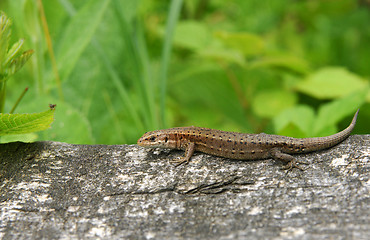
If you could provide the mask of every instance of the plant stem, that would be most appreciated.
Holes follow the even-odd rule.
[[[51,63],[54,74],[56,80],[56,84],[58,88],[59,98],[60,96],[61,101],[64,101],[64,97],[62,89],[62,86],[55,57],[53,49],[52,43],[48,26],[43,6],[41,0],[37,1],[40,13],[41,20],[44,32],[45,32],[45,36],[51,61]]]
[[[28,88],[27,86],[17,100],[13,107],[10,111],[9,113],[12,114],[15,110],[18,105],[28,90]]]
[[[6,80],[1,80],[0,85],[0,113],[3,113],[5,103],[6,87]]]

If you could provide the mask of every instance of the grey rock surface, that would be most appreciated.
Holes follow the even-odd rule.
[[[249,161],[232,160],[196,153],[189,164],[175,167],[168,160],[183,155],[182,151],[175,151],[143,148],[136,145],[75,145],[57,142],[11,143],[0,145],[0,237],[6,239],[180,239],[370,239],[369,163],[370,155],[370,135],[355,135],[331,149],[297,156],[301,160],[311,163],[306,171],[295,169],[289,172],[280,169],[284,164],[273,160]]]

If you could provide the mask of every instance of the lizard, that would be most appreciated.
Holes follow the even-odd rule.
[[[201,152],[225,158],[245,160],[267,159],[271,158],[285,162],[287,164],[282,168],[290,170],[295,167],[301,170],[305,170],[298,164],[307,163],[297,161],[293,155],[297,154],[313,152],[333,147],[346,139],[351,133],[355,126],[359,110],[358,108],[349,126],[345,129],[335,134],[325,137],[303,138],[296,138],[284,136],[261,133],[257,134],[250,134],[234,132],[230,132],[200,127],[179,127],[153,131],[145,133],[136,143],[140,146],[158,148],[164,148],[184,150],[186,155],[178,159],[177,158],[170,161],[177,164],[177,166],[183,163],[189,163],[190,159],[195,151]]]

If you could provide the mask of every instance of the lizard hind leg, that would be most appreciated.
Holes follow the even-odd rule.
[[[190,159],[192,156],[195,150],[195,143],[191,142],[190,142],[187,147],[185,151],[185,155],[182,157],[178,159],[173,159],[169,162],[177,164],[176,165],[176,167],[184,163],[187,164],[189,163]]]
[[[303,168],[297,164],[307,164],[309,163],[298,161],[296,161],[296,160],[292,155],[285,153],[282,152],[276,148],[272,148],[270,152],[271,156],[276,160],[279,160],[287,163],[282,169],[290,171],[291,170],[294,168],[295,168],[299,169],[303,171],[307,169]]]

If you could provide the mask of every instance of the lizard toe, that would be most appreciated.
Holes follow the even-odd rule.
[[[304,171],[308,168],[304,168],[297,164],[297,163],[302,164],[308,164],[308,163],[296,161],[292,161],[288,162],[285,166],[282,167],[283,170],[291,171],[294,168],[296,168],[302,171]]]
[[[174,159],[170,160],[170,164],[171,163],[175,164],[175,167],[177,167],[183,164],[188,164],[189,162],[189,160],[188,159],[180,158],[178,159]]]

